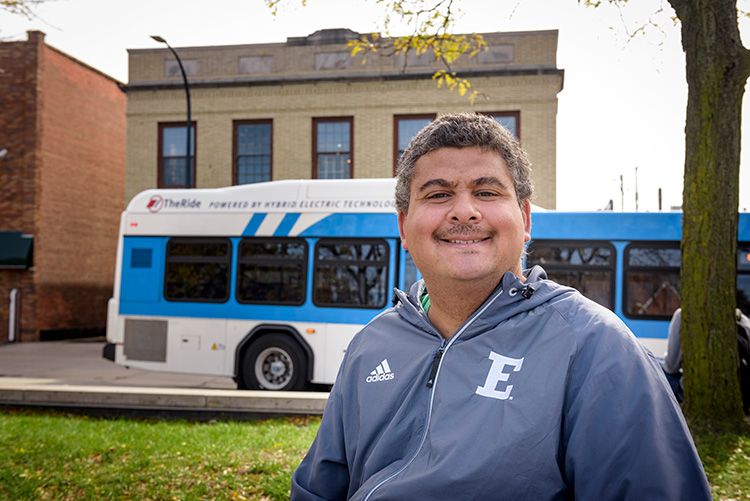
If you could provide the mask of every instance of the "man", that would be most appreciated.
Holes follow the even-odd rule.
[[[662,368],[677,400],[681,403],[683,399],[682,372],[682,356],[680,335],[681,317],[681,308],[678,308],[674,313],[670,321],[668,330],[667,349],[662,362]]]
[[[402,244],[410,252],[424,279],[413,286],[409,295],[396,291],[397,305],[374,319],[352,340],[331,393],[316,440],[292,478],[293,500],[392,500],[711,499],[710,489],[682,414],[667,385],[658,362],[611,312],[584,298],[577,291],[552,283],[539,266],[523,272],[521,259],[531,231],[529,161],[513,136],[489,117],[461,114],[439,117],[416,136],[400,161],[396,199]],[[380,367],[390,378],[367,378]]]
[[[684,393],[683,386],[681,338],[680,334],[681,322],[681,307],[674,312],[668,328],[667,350],[662,361],[662,367],[669,384],[678,402],[682,402]],[[744,413],[750,417],[750,319],[737,307],[736,316],[738,343],[738,371],[742,401],[742,408]]]

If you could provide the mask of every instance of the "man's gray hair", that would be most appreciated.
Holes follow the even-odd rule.
[[[425,127],[414,137],[398,162],[395,204],[398,211],[407,213],[410,201],[410,186],[414,175],[415,163],[425,154],[443,147],[459,148],[468,147],[478,147],[485,151],[493,151],[499,154],[507,164],[514,186],[519,205],[523,208],[526,201],[530,199],[533,193],[533,186],[530,178],[531,166],[527,153],[522,149],[518,140],[495,120],[489,116],[471,113],[459,113],[440,116]]]

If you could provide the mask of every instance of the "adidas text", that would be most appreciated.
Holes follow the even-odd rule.
[[[394,378],[394,374],[392,373],[389,373],[385,374],[380,374],[373,376],[372,375],[367,377],[366,381],[369,382],[375,382],[389,380]]]

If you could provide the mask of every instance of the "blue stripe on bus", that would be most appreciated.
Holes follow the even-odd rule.
[[[623,318],[623,321],[638,338],[667,339],[668,335],[668,330],[669,320],[657,320],[639,319]],[[660,357],[664,355],[663,353],[654,353],[655,356]]]
[[[283,219],[275,231],[273,235],[279,237],[284,236],[288,236],[292,228],[302,213],[290,213],[285,215]]]
[[[580,240],[580,239],[613,241],[622,240],[626,241],[645,240],[663,241],[668,240],[679,241],[681,237],[681,223],[682,213],[677,212],[667,213],[624,213],[610,212],[588,213],[571,213],[544,212],[531,215],[532,226],[531,233],[532,239]]]
[[[267,214],[265,213],[258,213],[254,214],[241,235],[245,236],[254,236],[265,218]]]
[[[300,233],[300,236],[341,237],[369,237],[386,238],[399,236],[396,213],[387,214],[333,214],[314,224]]]

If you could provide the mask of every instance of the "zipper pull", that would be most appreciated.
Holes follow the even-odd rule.
[[[442,357],[445,350],[445,342],[444,340],[437,352],[435,353],[430,374],[429,378],[426,384],[427,388],[432,388],[440,363]]]

